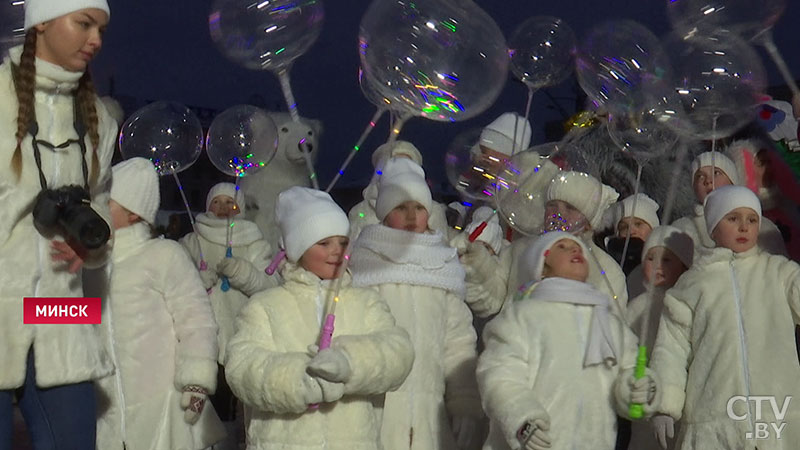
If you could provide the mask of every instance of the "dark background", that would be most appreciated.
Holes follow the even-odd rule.
[[[251,103],[272,111],[285,111],[286,107],[277,79],[272,73],[247,70],[224,58],[212,45],[207,22],[212,0],[110,0],[112,18],[103,49],[92,67],[99,93],[112,95],[120,101],[128,114],[154,100],[174,100],[192,107],[207,127],[216,113],[236,104]],[[324,127],[317,167],[322,187],[326,186],[376,110],[363,96],[357,82],[358,57],[357,37],[360,20],[370,2],[366,0],[327,0],[325,4],[325,21],[321,35],[309,51],[295,62],[291,74],[293,92],[302,116],[322,120]],[[492,16],[507,38],[525,18],[537,15],[551,15],[564,19],[581,39],[593,25],[608,19],[626,18],[638,21],[661,37],[670,31],[665,0],[562,0],[547,2],[524,0],[480,0],[476,3]],[[424,153],[426,170],[438,197],[453,194],[443,170],[443,156],[447,146],[459,132],[482,127],[506,110],[524,113],[527,89],[511,75],[496,103],[484,113],[470,120],[451,124],[415,118],[406,123],[400,137],[413,143]],[[534,131],[532,144],[558,138],[564,121],[582,107],[583,97],[574,76],[559,86],[540,91],[534,96],[531,120]],[[387,120],[385,116],[363,147],[361,152],[337,186],[337,197],[348,207],[371,176],[369,153],[387,138]],[[800,14],[800,1],[787,0],[788,8],[774,30],[775,40],[793,73],[800,73],[797,30]],[[205,191],[215,182],[226,178],[213,168],[203,155],[194,168],[181,174],[194,208],[203,208]],[[784,84],[771,62],[760,48],[773,90]],[[177,209],[178,195],[173,181],[164,179],[164,195],[171,189],[177,193],[173,196],[165,195],[164,208]],[[754,9],[762,2],[753,0]]]

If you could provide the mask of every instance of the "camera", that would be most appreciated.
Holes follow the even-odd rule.
[[[110,229],[105,220],[95,211],[90,207],[90,197],[88,192],[85,188],[75,185],[71,185],[55,189],[44,189],[37,196],[32,213],[35,226],[41,230],[52,231],[55,227],[60,226],[66,234],[74,239],[87,249],[96,249],[104,245],[110,237]]]

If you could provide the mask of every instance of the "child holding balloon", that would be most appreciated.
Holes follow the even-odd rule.
[[[610,297],[587,282],[592,267],[587,262],[587,248],[581,239],[563,231],[553,231],[536,238],[523,254],[527,272],[522,279],[529,282],[485,328],[483,338],[486,348],[479,358],[477,376],[484,408],[491,421],[489,438],[483,448],[487,450],[525,449],[530,450],[585,448],[613,450],[616,442],[617,413],[627,416],[629,405],[614,402],[612,393],[615,388],[627,391],[636,357],[636,337],[618,315]],[[634,399],[650,411],[655,399],[637,389]]]
[[[234,319],[251,295],[277,285],[277,277],[270,277],[265,272],[272,256],[270,246],[255,223],[244,219],[243,202],[234,183],[218,183],[207,193],[206,212],[197,216],[196,231],[188,234],[180,240],[200,270],[201,279],[209,294],[216,321],[219,327],[218,337],[219,345],[219,388],[211,400],[229,430],[229,436],[236,436],[236,402],[225,381],[223,362],[227,343],[234,332]]]
[[[384,393],[400,386],[411,369],[414,353],[406,331],[396,325],[387,305],[375,291],[351,287],[349,274],[341,270],[348,241],[349,225],[346,215],[326,193],[304,187],[293,187],[278,195],[276,214],[287,259],[282,269],[283,285],[254,295],[242,310],[236,321],[236,332],[229,342],[225,364],[228,381],[233,391],[251,411],[248,429],[248,449],[266,450],[274,448],[346,450],[377,450],[381,448],[379,434]],[[335,329],[328,349],[321,337],[327,302],[338,281],[342,289],[335,293]]]
[[[753,192],[742,186],[723,186],[708,194],[704,209],[707,231],[717,246],[701,256],[666,294],[651,365],[658,378],[653,382],[662,399],[656,408],[659,413],[652,420],[662,445],[666,448],[666,437],[673,437],[675,420],[681,420],[681,433],[677,436],[678,448],[685,450],[725,448],[749,448],[794,449],[800,447],[800,429],[791,425],[800,423],[800,412],[790,405],[782,411],[786,416],[778,417],[788,398],[800,396],[800,373],[794,339],[794,328],[800,319],[800,265],[782,256],[769,254],[757,245],[761,219],[761,204]],[[780,439],[774,431],[764,439],[755,441],[756,422],[784,425]],[[773,407],[751,406],[750,395],[770,395],[777,404]]]
[[[399,326],[408,331],[415,349],[415,361],[410,375],[399,389],[386,395],[381,438],[385,449],[451,450],[468,448],[478,434],[476,429],[482,414],[474,373],[476,358],[476,333],[472,326],[472,316],[464,300],[466,287],[464,281],[465,272],[458,260],[457,250],[444,244],[441,232],[430,232],[428,221],[432,200],[423,169],[413,161],[395,158],[388,162],[378,185],[376,212],[381,223],[365,226],[354,246],[351,265],[354,286],[369,287],[376,290],[387,302]]]
[[[160,200],[158,176],[152,163],[145,158],[132,158],[114,166],[110,206],[114,235],[109,287],[102,296],[105,301],[103,322],[116,371],[113,375],[98,380],[96,386],[98,395],[97,448],[107,450],[130,449],[204,449],[225,437],[225,431],[212,406],[207,403],[208,395],[214,393],[217,385],[217,328],[208,298],[192,261],[178,243],[168,240],[151,238],[150,228],[155,219]]]

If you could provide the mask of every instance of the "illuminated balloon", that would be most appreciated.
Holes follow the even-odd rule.
[[[24,1],[16,0],[0,0],[0,55],[5,55],[6,51],[10,48],[23,43],[25,34],[24,31]]]
[[[504,170],[499,176],[504,182],[504,188],[499,190],[497,196],[497,207],[498,215],[517,231],[525,235],[537,235],[542,231],[545,206],[545,193],[554,176],[561,170],[541,153],[553,153],[559,144],[554,142],[540,145],[514,155],[507,163]]]
[[[674,28],[684,35],[691,33],[707,34],[724,30],[738,34],[745,39],[749,40],[772,28],[786,9],[786,0],[760,0],[756,2],[752,0],[667,0],[667,11]]]
[[[471,1],[457,2],[437,0],[373,0],[361,21],[359,35],[359,49],[362,67],[368,80],[372,80],[377,91],[396,104],[392,109],[438,121],[459,121],[471,118],[483,112],[494,102],[501,91],[507,77],[509,58],[503,34],[491,17]]]
[[[511,69],[515,76],[533,89],[556,85],[568,78],[574,68],[574,56],[576,44],[575,34],[569,26],[559,18],[544,16],[536,16],[528,19],[519,26],[512,34],[508,42],[511,59]]]
[[[597,107],[602,107],[611,112],[624,114],[645,109],[648,102],[645,93],[650,84],[657,83],[670,76],[669,60],[664,53],[657,37],[644,26],[629,20],[617,20],[603,23],[593,28],[579,48],[576,60],[576,68],[579,84]]]
[[[766,85],[766,76],[761,60],[753,48],[741,38],[731,33],[721,32],[708,35],[694,35],[690,37],[675,33],[665,41],[665,49],[671,58],[672,66],[675,70],[674,89],[681,101],[687,119],[693,125],[690,130],[675,129],[680,133],[686,133],[687,137],[697,139],[717,139],[729,136],[755,118],[755,112]]]
[[[153,162],[160,175],[166,175],[180,172],[189,168],[198,159],[203,147],[203,131],[199,120],[195,114],[184,105],[173,102],[159,101],[146,106],[133,113],[122,126],[119,137],[119,147],[124,158],[141,157],[146,158]]]
[[[316,40],[320,34],[324,17],[324,12],[321,0],[214,0],[209,17],[209,27],[212,40],[224,56],[248,69],[277,71],[288,68],[294,60],[304,54]]]
[[[478,145],[482,128],[475,128],[459,134],[448,147],[445,157],[445,167],[448,180],[463,198],[473,201],[491,201],[497,190],[497,174],[503,170],[505,162],[495,157],[485,156]]]
[[[626,116],[618,115],[610,115],[608,123],[608,132],[613,141],[619,146],[622,151],[632,157],[641,164],[660,156],[674,146],[679,138],[678,134],[665,123],[673,118],[663,114],[655,108]]]
[[[363,94],[367,100],[378,108],[385,109],[391,109],[392,101],[381,94],[374,85],[374,81],[368,80],[362,68],[359,67],[358,76],[359,84]]]
[[[241,177],[254,174],[269,164],[277,152],[278,140],[278,132],[275,123],[267,113],[256,107],[248,105],[239,105],[228,109],[218,115],[214,120],[208,130],[206,145],[207,153],[212,164],[220,171],[230,176]]]

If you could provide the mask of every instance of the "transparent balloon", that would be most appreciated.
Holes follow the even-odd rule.
[[[207,154],[213,165],[222,172],[230,176],[241,177],[252,175],[268,165],[276,155],[278,143],[278,133],[276,125],[270,116],[259,108],[248,105],[239,105],[230,108],[219,114],[214,120],[209,128],[206,143]]]
[[[545,201],[543,226],[541,232],[560,231],[568,232],[577,235],[582,233],[589,224],[589,220],[573,205],[567,202],[559,200]],[[552,180],[550,184],[552,189],[562,188],[571,183],[574,178],[561,174],[557,174]]]
[[[324,16],[323,6],[321,0],[214,0],[209,17],[209,27],[212,40],[224,56],[248,69],[277,71],[288,68],[294,60],[304,54],[316,40],[321,32]]]
[[[459,2],[436,0],[373,0],[361,21],[359,33],[359,54],[366,77],[380,94],[395,103],[393,110],[438,121],[459,121],[471,118],[483,112],[496,100],[506,80],[509,60],[506,44],[502,33],[492,18],[471,1]]]
[[[392,106],[392,101],[380,93],[375,86],[373,80],[368,80],[362,68],[359,66],[358,75],[359,85],[366,99],[375,106],[380,109],[390,109]]]
[[[786,0],[760,0],[756,3],[752,0],[667,0],[667,11],[674,28],[683,34],[695,33],[704,34],[725,30],[735,33],[748,40],[755,38],[771,28],[779,19],[786,8]]]
[[[757,106],[766,86],[765,70],[757,53],[746,41],[732,33],[719,32],[708,35],[697,35],[687,36],[675,33],[665,40],[665,49],[671,58],[672,66],[675,70],[674,89],[681,101],[686,118],[693,126],[689,129],[675,129],[680,133],[686,133],[687,137],[694,139],[717,139],[729,136],[754,119]]]
[[[601,107],[611,112],[623,114],[643,110],[647,105],[648,100],[645,93],[649,85],[670,77],[669,61],[663,51],[658,38],[649,30],[639,23],[628,20],[617,20],[603,23],[593,28],[580,46],[576,59],[576,68],[579,84],[597,108]]]
[[[133,113],[122,126],[119,137],[119,147],[124,158],[141,157],[146,158],[153,162],[160,175],[167,175],[180,172],[187,169],[196,162],[203,149],[203,129],[197,116],[185,106],[175,102],[159,101],[146,106]]]
[[[645,111],[628,115],[611,115],[607,123],[608,131],[611,138],[623,152],[635,159],[639,164],[643,164],[652,159],[663,155],[675,146],[679,138],[678,134],[666,123],[674,118],[656,108],[652,108]]]
[[[542,156],[546,156],[550,162],[563,171],[573,171],[585,173],[600,179],[599,165],[594,163],[587,157],[587,154],[580,146],[570,142],[559,142],[548,145],[543,145],[538,147],[538,151]]]
[[[24,29],[24,1],[16,0],[0,0],[0,55],[5,55],[6,51],[10,48],[23,43],[25,34]]]
[[[445,168],[448,180],[463,198],[472,201],[484,201],[494,203],[493,199],[502,180],[498,179],[498,175],[503,172],[506,159],[500,155],[484,153],[479,145],[481,127],[460,133],[450,144],[445,155]]]
[[[545,194],[549,185],[560,169],[542,154],[553,153],[559,143],[546,143],[516,154],[508,161],[503,172],[498,177],[504,180],[503,189],[498,190],[497,197],[497,207],[498,215],[513,228],[524,235],[536,235],[540,233],[543,227],[543,223],[545,207]]]
[[[545,16],[536,16],[528,19],[515,29],[508,41],[511,69],[515,76],[533,89],[556,85],[568,78],[574,69],[574,57],[576,45],[576,39],[573,30],[560,18]]]

